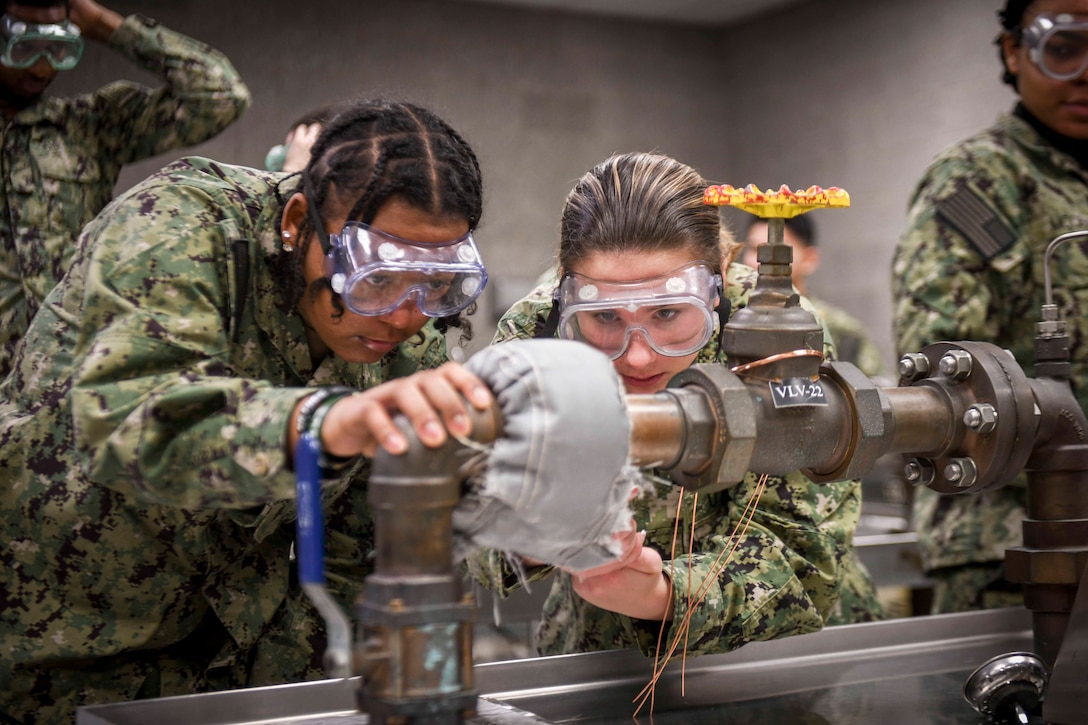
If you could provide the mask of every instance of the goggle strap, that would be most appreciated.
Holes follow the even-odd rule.
[[[719,303],[716,310],[719,317],[718,347],[717,356],[719,361],[722,361],[724,354],[722,345],[723,341],[724,330],[728,321],[731,316],[731,301],[724,294],[722,290],[719,295]]]
[[[553,338],[556,334],[561,313],[560,292],[559,286],[557,286],[552,295],[552,306],[546,319],[541,323],[539,319],[534,330],[534,338]]]
[[[317,235],[322,247],[323,252],[326,256],[332,251],[332,243],[330,237],[325,231],[323,223],[317,211],[315,202],[316,196],[313,191],[309,174],[305,170],[302,174],[304,196],[307,201],[307,207],[314,230]]]

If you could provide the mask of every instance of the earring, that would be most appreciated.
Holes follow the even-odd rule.
[[[289,241],[292,235],[289,231],[283,231],[282,234],[283,239],[285,240],[282,246],[283,251],[289,252],[293,251],[294,247]]]

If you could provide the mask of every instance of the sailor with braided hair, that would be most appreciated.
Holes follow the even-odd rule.
[[[303,173],[263,172],[190,156],[171,164],[126,192],[84,229],[70,274],[49,294],[0,390],[0,531],[0,722],[70,722],[77,705],[271,683],[319,675],[309,666],[324,649],[322,624],[302,600],[292,574],[295,478],[291,453],[302,430],[321,441],[330,589],[347,605],[371,567],[372,525],[366,502],[367,458],[381,446],[397,454],[408,444],[390,416],[402,411],[427,446],[470,431],[465,400],[482,409],[493,400],[484,383],[446,358],[444,338],[433,320],[456,320],[482,290],[486,277],[473,236],[482,214],[482,180],[473,149],[444,120],[413,104],[358,100],[325,126]]]
[[[1034,328],[1044,304],[1044,253],[1049,242],[1063,233],[1088,229],[1088,0],[1009,0],[998,14],[1003,28],[997,38],[1004,79],[1020,97],[1012,112],[1001,115],[993,125],[945,150],[932,162],[911,197],[907,223],[895,251],[892,275],[897,346],[900,353],[914,352],[933,342],[964,340],[988,341],[1009,350],[1030,376],[1034,369]],[[915,490],[914,513],[925,570],[935,581],[934,612],[945,612],[1023,604],[1021,590],[1004,579],[1005,550],[1023,543],[1021,525],[1025,512],[1026,483],[1023,476],[1004,488],[979,494],[943,497],[924,487]],[[1058,247],[1051,268],[1055,303],[1068,326],[1072,387],[1082,406],[1088,404],[1088,245],[1084,240]]]
[[[466,141],[452,128],[426,108],[415,107],[412,116],[385,113],[381,105],[346,110],[329,123],[330,133],[321,135],[310,150],[319,173],[308,172],[314,199],[319,206],[324,206],[329,187],[354,190],[358,200],[349,211],[348,218],[368,222],[390,195],[396,195],[421,208],[430,208],[441,214],[465,212],[470,229],[476,228],[482,214],[482,177],[477,159]],[[471,340],[471,326],[459,311],[452,315],[438,317],[434,325],[441,333],[454,326],[463,330],[461,342]],[[407,173],[413,169],[419,172],[436,173],[446,180],[446,188],[438,189],[420,184]],[[339,143],[334,130],[354,126],[369,129],[366,140]],[[354,174],[358,160],[374,168],[370,178],[360,179]],[[310,241],[310,216],[302,217],[300,236]],[[314,284],[327,287],[331,281],[323,276]],[[339,295],[332,295],[333,304],[343,311]],[[425,168],[423,160],[429,160],[434,169]],[[476,308],[471,305],[464,310],[466,316]]]

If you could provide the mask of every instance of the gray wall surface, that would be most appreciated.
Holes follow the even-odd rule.
[[[935,152],[988,123],[1014,99],[1001,83],[994,45],[998,0],[809,0],[728,27],[629,20],[524,8],[434,0],[313,0],[305,4],[280,0],[115,0],[106,4],[121,13],[140,12],[226,52],[247,81],[255,99],[252,109],[221,135],[193,149],[133,165],[124,172],[118,187],[127,187],[184,152],[259,167],[269,147],[281,141],[291,120],[312,109],[347,97],[386,95],[424,103],[448,118],[477,149],[486,179],[485,214],[477,238],[502,299],[545,270],[554,255],[561,204],[574,179],[612,152],[658,149],[694,166],[715,183],[843,187],[852,194],[851,209],[817,212],[825,263],[811,284],[811,294],[848,308],[869,325],[889,362],[893,360],[888,266],[911,187]],[[100,46],[90,45],[80,66],[54,83],[53,94],[77,93],[121,77],[153,84],[156,80]],[[477,333],[469,352],[490,340],[496,308],[486,295],[474,320]]]
[[[890,363],[894,361],[891,321],[890,266],[894,244],[905,222],[908,198],[929,161],[943,148],[991,124],[1000,113],[1012,108],[1016,95],[1000,81],[1001,67],[993,41],[1000,28],[996,15],[1002,0],[848,0],[841,2],[814,1],[726,30],[722,57],[721,92],[729,97],[731,109],[719,132],[732,141],[726,149],[730,178],[764,187],[785,183],[796,189],[812,185],[839,186],[851,193],[851,208],[810,212],[819,232],[822,264],[810,282],[809,294],[844,307],[866,323]]]

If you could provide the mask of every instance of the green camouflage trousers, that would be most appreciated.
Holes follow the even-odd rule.
[[[1010,607],[1023,606],[1023,595],[1021,586],[1005,579],[1005,562],[985,562],[938,569],[928,572],[928,576],[934,580],[934,595],[931,613],[938,614]]]

